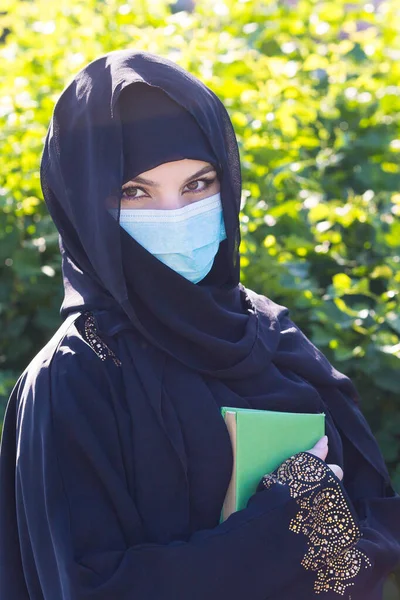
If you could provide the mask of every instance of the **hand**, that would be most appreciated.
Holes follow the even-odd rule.
[[[325,459],[328,453],[328,439],[326,435],[316,443],[314,447],[307,451],[325,461]],[[343,479],[343,471],[339,465],[333,464],[327,464],[328,467],[335,473],[337,477],[341,480]]]

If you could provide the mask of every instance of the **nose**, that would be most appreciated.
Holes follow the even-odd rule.
[[[182,208],[188,204],[189,204],[189,200],[188,202],[185,198],[186,197],[169,195],[168,197],[164,198],[161,199],[161,204],[159,208],[166,210],[172,210]]]

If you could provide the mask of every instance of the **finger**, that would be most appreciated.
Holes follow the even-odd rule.
[[[323,460],[325,460],[328,453],[328,446],[321,448],[322,447],[318,448],[319,447],[315,446],[311,449],[307,451]]]
[[[342,469],[339,465],[333,464],[328,464],[327,466],[333,471],[340,480],[342,480],[344,474]]]

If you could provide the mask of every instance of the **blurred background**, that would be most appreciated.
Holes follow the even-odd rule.
[[[361,394],[363,410],[387,462],[396,490],[400,492],[400,13],[399,1],[291,0],[130,0],[2,0],[0,11],[0,357],[0,424],[10,390],[23,369],[60,324],[59,309],[62,299],[58,237],[44,205],[39,180],[40,158],[53,107],[63,89],[83,66],[106,52],[126,48],[142,49],[168,57],[197,76],[222,99],[234,124],[241,154],[243,185],[241,220],[242,283],[288,307],[295,322],[339,370],[351,376]],[[393,573],[387,581],[384,600],[400,600],[400,574]]]

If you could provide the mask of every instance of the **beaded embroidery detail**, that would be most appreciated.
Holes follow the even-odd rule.
[[[102,361],[104,361],[108,358],[112,358],[113,361],[116,366],[121,366],[121,362],[116,356],[112,350],[107,346],[99,336],[97,330],[95,321],[93,315],[90,313],[86,313],[84,316],[84,335],[86,340],[89,344],[93,350]]]
[[[355,547],[362,534],[353,517],[345,498],[341,487],[330,469],[323,460],[307,452],[300,452],[286,460],[273,473],[265,475],[261,481],[267,489],[276,483],[286,483],[289,487],[291,497],[295,498],[301,509],[290,523],[289,529],[295,533],[303,533],[308,539],[308,550],[301,563],[305,569],[316,571],[317,576],[314,585],[315,594],[331,590],[343,596],[347,588],[355,585],[351,580],[359,574],[362,568],[373,567],[366,554]],[[328,484],[322,490],[320,484],[323,479]]]

